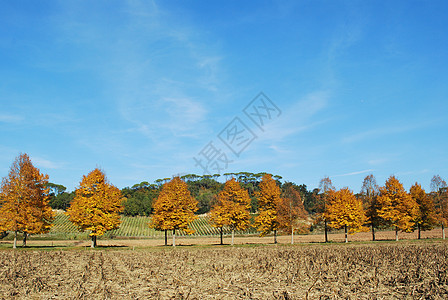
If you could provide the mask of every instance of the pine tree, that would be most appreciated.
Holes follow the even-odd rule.
[[[352,191],[347,188],[344,188],[337,191],[331,189],[328,193],[328,202],[324,216],[329,222],[330,227],[337,229],[344,228],[345,230],[345,242],[348,242],[347,232],[352,233],[369,230],[363,226],[367,220],[361,199],[359,199],[354,195]]]
[[[166,233],[169,229],[173,231],[173,246],[175,246],[175,236],[176,230],[181,230],[188,234],[195,233],[189,226],[197,217],[194,213],[198,210],[198,201],[192,197],[188,189],[187,184],[178,177],[174,177],[172,180],[164,184],[160,193],[153,206],[154,212],[149,226],[158,230],[164,230]]]
[[[380,194],[378,197],[378,201],[380,208],[377,214],[388,224],[395,227],[396,236],[396,240],[398,240],[398,230],[405,232],[412,232],[415,224],[415,220],[418,215],[418,206],[414,199],[407,193],[398,179],[393,176],[391,176],[386,182],[385,186],[380,188]]]
[[[232,231],[232,246],[234,243],[234,234],[235,230],[246,230],[250,224],[250,215],[249,211],[251,204],[251,200],[246,189],[245,191],[238,182],[233,178],[226,182],[223,190],[218,195],[217,200],[217,204],[212,208],[211,215],[212,226],[220,228],[221,238],[221,244],[223,243],[222,238],[223,226],[229,226]]]
[[[33,234],[47,233],[51,228],[54,217],[54,213],[49,205],[49,190],[46,186],[48,182],[48,176],[41,173],[32,163],[27,154],[20,154],[15,160],[9,172],[8,177],[3,178],[0,191],[0,229],[4,231],[9,230],[14,232],[14,248],[17,248],[17,233],[23,233],[23,246],[26,246],[26,240],[28,235]]]
[[[100,169],[96,168],[83,178],[79,186],[75,191],[75,197],[72,202],[66,213],[69,217],[70,221],[77,226],[80,231],[84,231],[88,230],[92,241],[91,248],[96,247],[97,241],[97,237],[103,235],[106,231],[119,228],[121,222],[119,212],[123,211],[122,203],[124,199],[119,189],[109,183],[104,173]]]
[[[273,231],[274,233],[274,243],[277,243],[277,231],[280,226],[278,219],[278,209],[280,201],[280,197],[281,193],[280,189],[277,185],[271,174],[265,174],[259,186],[261,190],[255,193],[258,199],[259,215],[255,219],[255,225],[260,233],[260,236],[263,236]]]

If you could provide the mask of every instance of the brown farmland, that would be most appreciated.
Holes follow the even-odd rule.
[[[443,242],[405,242],[393,243],[338,245],[252,246],[235,247],[221,246],[165,248],[161,247],[133,250],[118,250],[114,248],[105,248],[97,250],[81,249],[64,251],[6,250],[0,252],[0,298],[33,299],[177,299],[267,299],[271,298],[292,299],[331,299],[337,298],[352,299],[422,299],[446,299],[448,295],[448,245]]]

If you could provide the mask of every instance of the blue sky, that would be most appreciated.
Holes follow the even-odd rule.
[[[222,172],[268,172],[281,175],[284,179],[315,188],[322,177],[329,176],[337,188],[348,186],[357,193],[365,176],[372,172],[380,185],[391,175],[396,175],[408,189],[416,180],[428,189],[432,175],[439,174],[447,180],[448,80],[448,2],[443,1],[60,1],[2,1],[0,7],[0,177],[6,176],[15,157],[21,152],[28,153],[37,167],[50,176],[50,181],[65,185],[70,191],[77,186],[82,176],[96,167],[103,168],[111,182],[120,188],[138,183],[188,173],[204,173],[192,158],[203,158],[210,141],[221,158],[225,155],[227,166],[220,159]],[[261,91],[279,108],[259,128],[243,111]],[[236,117],[253,137],[237,157],[220,139]]]

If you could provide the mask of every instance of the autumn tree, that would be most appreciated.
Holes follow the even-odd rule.
[[[70,221],[77,226],[80,231],[88,231],[92,241],[91,246],[93,249],[97,244],[97,237],[103,235],[106,231],[119,228],[121,222],[119,212],[123,211],[122,201],[124,200],[120,190],[116,187],[109,183],[104,173],[100,170],[97,167],[86,176],[84,175],[78,187],[75,191],[75,196],[71,204],[66,213],[69,217]]]
[[[324,230],[325,242],[328,242],[328,221],[325,217],[326,205],[327,207],[328,199],[328,193],[332,190],[334,190],[334,187],[330,178],[328,177],[324,177],[324,178],[320,180],[319,187],[319,192],[320,192],[317,205],[317,209],[316,209],[318,216],[316,220],[318,222],[324,222]]]
[[[431,198],[427,195],[425,191],[420,184],[416,183],[410,188],[410,194],[418,206],[418,213],[417,217],[415,221],[417,225],[418,231],[418,239],[422,238],[421,237],[421,231],[424,231],[433,229],[436,223],[435,212],[434,204]]]
[[[324,216],[325,219],[329,221],[329,226],[336,229],[344,228],[345,234],[345,242],[348,243],[348,238],[347,234],[348,232],[352,234],[358,232],[365,231],[364,225],[367,220],[361,199],[357,198],[349,188],[344,188],[337,191],[333,190],[329,190],[327,195],[328,199]]]
[[[255,219],[255,225],[260,233],[260,236],[263,236],[273,231],[274,233],[274,243],[277,243],[277,231],[280,226],[278,219],[278,211],[280,200],[281,193],[280,189],[277,185],[276,181],[273,179],[271,174],[265,174],[259,186],[260,191],[256,192],[256,196],[258,200],[259,214]]]
[[[175,246],[175,236],[176,230],[181,230],[188,234],[195,233],[189,226],[197,217],[194,213],[198,210],[198,202],[189,192],[187,184],[178,177],[174,177],[172,180],[164,184],[160,193],[153,206],[153,215],[149,226],[156,229],[165,231],[172,230],[173,234],[173,246]],[[165,245],[167,241],[165,237]]]
[[[379,192],[379,188],[376,182],[374,175],[370,174],[364,178],[363,184],[361,190],[361,194],[366,212],[367,220],[367,224],[371,226],[372,237],[372,241],[375,241],[375,228],[378,228],[381,224],[382,219],[378,216],[379,206],[378,199],[377,199]]]
[[[398,242],[398,230],[405,232],[412,232],[415,224],[415,220],[418,215],[418,206],[414,199],[406,192],[403,186],[396,177],[392,176],[386,181],[385,186],[380,188],[380,194],[378,197],[378,201],[380,208],[378,211],[378,215],[388,224],[395,227],[396,239]]]
[[[437,222],[441,225],[442,229],[442,238],[445,239],[445,227],[448,226],[448,200],[447,183],[439,175],[435,175],[431,180],[431,185],[430,185],[433,197],[434,197],[434,201],[436,214],[436,218]]]
[[[299,220],[302,219],[306,219],[307,213],[304,207],[300,194],[294,187],[292,183],[289,182],[284,184],[283,189],[278,207],[278,215],[277,217],[280,229],[284,230],[291,234],[291,244],[295,243],[294,242],[294,230],[300,227]]]
[[[220,241],[223,245],[223,227],[226,226],[230,227],[232,234],[232,246],[234,243],[234,234],[235,230],[246,230],[250,224],[250,215],[249,211],[251,204],[251,200],[247,191],[241,187],[240,183],[233,178],[226,182],[223,190],[217,195],[217,203],[212,207],[211,216],[212,226],[220,228]]]
[[[47,233],[51,228],[54,217],[54,213],[49,205],[49,190],[46,186],[48,182],[48,176],[41,173],[32,163],[27,154],[20,154],[13,163],[7,177],[3,178],[0,190],[0,229],[4,231],[8,230],[14,232],[14,248],[17,248],[17,233],[23,233],[23,246],[26,246],[26,240],[28,235],[33,234]]]

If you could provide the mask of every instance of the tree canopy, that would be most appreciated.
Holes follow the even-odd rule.
[[[3,178],[0,190],[0,229],[13,231],[15,233],[14,242],[14,248],[16,247],[17,235],[20,232],[24,234],[24,247],[26,244],[26,239],[27,235],[32,234],[46,233],[50,230],[54,217],[54,213],[49,205],[48,195],[49,191],[47,187],[48,181],[48,176],[41,173],[32,163],[27,154],[20,154],[13,163],[7,177]]]
[[[118,228],[121,222],[119,212],[123,211],[122,203],[123,199],[121,192],[118,188],[109,183],[104,173],[97,168],[84,177],[75,191],[76,195],[66,213],[69,217],[70,221],[74,223],[80,231],[88,230],[92,239],[92,247],[96,247],[96,242],[97,236],[103,235],[106,231]]]

